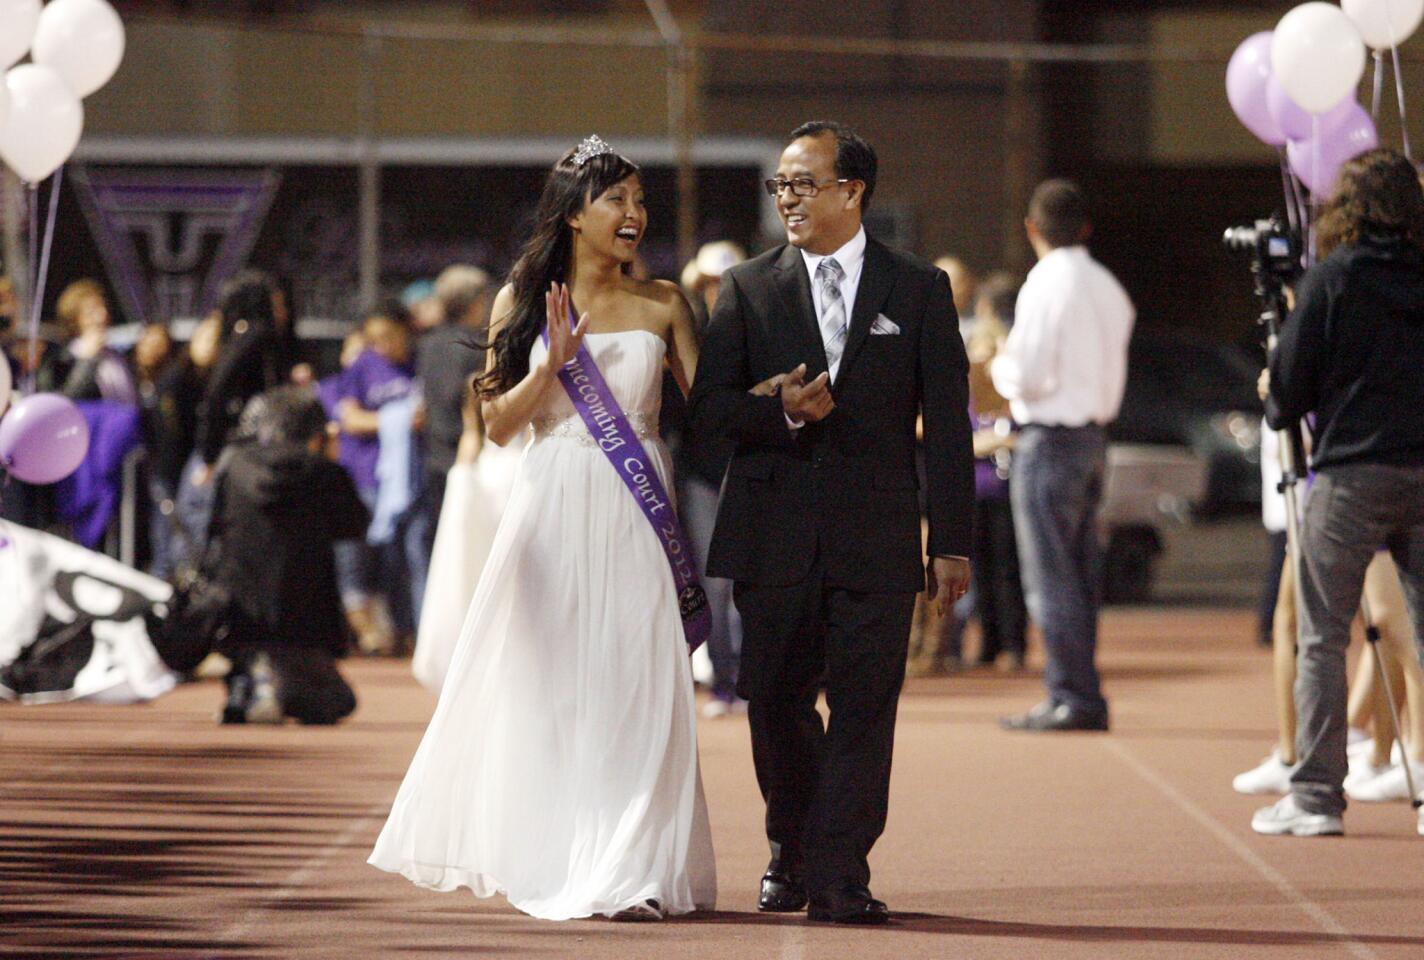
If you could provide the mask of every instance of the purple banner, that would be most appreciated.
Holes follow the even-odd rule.
[[[585,345],[581,343],[575,358],[558,372],[559,378],[573,405],[594,439],[639,505],[662,545],[673,576],[681,616],[690,655],[706,640],[711,631],[711,615],[706,594],[699,581],[691,548],[683,532],[672,502],[654,468],[652,462]],[[542,336],[547,347],[547,329]]]
[[[78,200],[104,262],[122,314],[131,322],[200,317],[216,303],[221,285],[246,264],[280,184],[280,174],[270,169],[137,168],[77,166],[72,175]]]

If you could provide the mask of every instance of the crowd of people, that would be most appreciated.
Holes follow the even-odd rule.
[[[219,467],[233,440],[249,442],[261,431],[240,429],[244,408],[269,391],[292,385],[315,399],[325,416],[326,450],[344,469],[368,518],[359,532],[331,541],[343,623],[306,642],[340,654],[348,645],[367,653],[416,653],[416,675],[437,690],[448,668],[465,603],[472,594],[522,446],[503,453],[488,446],[469,382],[485,365],[483,336],[492,305],[489,275],[478,266],[456,265],[362,311],[334,357],[319,357],[296,337],[288,285],[261,270],[244,270],[224,284],[218,305],[181,340],[161,321],[143,324],[126,353],[110,345],[111,309],[103,287],[89,278],[68,285],[57,299],[53,324],[43,324],[34,364],[19,322],[6,325],[5,352],[18,380],[33,372],[35,389],[57,391],[84,405],[101,436],[134,419],[124,442],[142,450],[139,563],[155,576],[182,584],[223,563],[215,530],[223,527]],[[971,617],[980,623],[977,665],[1021,670],[1026,660],[1029,619],[1011,496],[1011,467],[1025,421],[1012,410],[1012,391],[997,386],[992,366],[1009,349],[1021,284],[1005,270],[980,278],[957,256],[936,261],[949,278],[968,360],[975,459],[973,589],[942,617],[922,598],[908,658],[911,674],[943,674],[965,667],[963,636]],[[706,569],[720,490],[734,448],[727,440],[687,443],[686,405],[670,372],[664,376],[660,433],[674,455],[678,506],[701,569]],[[699,677],[712,692],[702,711],[709,719],[747,709],[736,689],[742,630],[730,579],[705,579],[712,628]],[[7,518],[103,547],[116,522],[76,530],[63,491],[11,483],[2,504]],[[698,336],[703,335],[727,270],[747,259],[739,245],[720,240],[704,245],[680,276]],[[431,629],[421,630],[427,582],[451,469],[474,470],[483,450],[490,462],[479,480],[464,472],[449,499],[472,536],[447,535],[441,587],[456,599],[430,608]],[[251,684],[243,680],[224,716],[241,720]],[[286,633],[280,620],[303,617],[272,608],[273,632]],[[6,288],[0,301],[13,314],[14,295]],[[284,443],[304,447],[307,437],[288,436]],[[1112,411],[1094,412],[1094,423],[1105,423]]]
[[[367,653],[408,653],[414,644],[446,477],[464,436],[479,429],[468,421],[467,380],[484,362],[478,334],[488,315],[488,275],[473,265],[448,267],[428,288],[415,287],[409,298],[423,319],[420,326],[403,300],[383,300],[358,316],[333,369],[320,379],[321,356],[297,338],[286,284],[255,268],[241,271],[223,286],[216,309],[195,323],[183,342],[161,321],[142,325],[127,352],[111,345],[111,309],[102,285],[88,278],[69,284],[57,298],[53,318],[33,345],[18,318],[13,289],[0,291],[7,322],[0,324],[0,344],[18,385],[65,395],[77,403],[91,426],[91,450],[81,470],[97,471],[96,483],[35,487],[11,479],[0,498],[4,518],[113,552],[125,458],[141,450],[127,492],[143,520],[134,555],[140,567],[187,590],[196,580],[219,579],[239,603],[253,592],[273,595],[257,622],[282,641],[344,653],[350,637]],[[329,492],[289,482],[294,463],[270,462],[260,487],[236,496],[244,447],[304,447],[311,438],[301,432],[315,410],[323,444],[354,489],[362,524],[349,512],[330,538],[336,562],[332,582],[343,616],[316,629],[305,623],[302,598],[274,582],[257,591],[231,559],[244,540],[252,550],[251,499],[277,491],[302,505],[296,521],[274,525],[262,539],[272,569],[282,569],[281,555],[307,559],[283,572],[284,580],[317,595],[325,585],[322,558],[282,539],[311,530]],[[244,681],[224,714],[229,721],[245,719],[242,704],[251,685]],[[297,415],[290,410],[297,395],[315,405]],[[240,524],[222,515],[235,509],[249,518]],[[80,501],[97,497],[102,492],[106,510]],[[263,569],[261,548],[249,560]]]
[[[159,578],[187,584],[205,566],[223,563],[213,545],[222,455],[234,439],[252,441],[258,429],[241,430],[243,408],[268,391],[294,385],[320,402],[330,451],[350,479],[369,518],[358,533],[332,541],[344,628],[308,645],[342,651],[349,631],[355,649],[368,653],[411,653],[417,634],[425,638],[416,673],[438,690],[463,613],[458,600],[430,607],[431,630],[422,629],[425,587],[451,469],[474,470],[484,451],[483,478],[460,472],[461,488],[451,499],[472,536],[454,537],[438,574],[454,595],[469,600],[499,514],[489,504],[471,503],[464,490],[479,490],[501,507],[518,456],[486,445],[468,380],[484,364],[481,335],[490,311],[489,275],[474,265],[454,265],[433,283],[413,284],[398,298],[383,299],[355,318],[330,371],[295,335],[284,283],[258,270],[243,271],[224,286],[218,306],[179,339],[165,323],[145,323],[126,352],[110,346],[111,311],[104,288],[88,278],[68,285],[57,300],[54,323],[41,326],[35,389],[56,391],[81,403],[104,435],[113,434],[114,413],[135,415],[125,448],[143,450],[138,506],[143,522],[137,552],[140,565]],[[1012,445],[1006,402],[994,390],[986,368],[1009,330],[1017,287],[1007,274],[994,274],[981,284],[959,261],[947,260],[973,362],[980,525],[974,592],[957,606],[957,617],[924,618],[945,636],[930,641],[929,670],[940,673],[957,666],[964,620],[976,609],[984,627],[980,660],[1023,666],[1027,623],[1007,499],[1008,451]],[[731,445],[684,443],[686,410],[670,374],[665,379],[661,432],[675,456],[678,503],[700,564],[705,567],[721,482],[731,455]],[[713,625],[701,678],[712,692],[702,711],[708,718],[746,711],[735,691],[741,628],[729,581],[711,577],[705,581]],[[6,518],[112,549],[116,517],[88,533],[68,523],[64,491],[12,482],[3,500]],[[747,258],[735,242],[706,243],[680,277],[699,331],[705,328],[726,270]],[[28,373],[29,342],[12,323],[4,350],[18,377]],[[243,679],[225,715],[235,721],[252,684]],[[302,501],[317,499],[299,487],[288,492]],[[300,611],[268,618],[301,621]],[[298,581],[316,572],[296,570]],[[271,715],[262,705],[252,716]]]

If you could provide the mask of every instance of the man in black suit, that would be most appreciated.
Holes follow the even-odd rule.
[[[889,911],[870,894],[867,855],[885,826],[895,718],[915,597],[922,588],[945,609],[968,589],[974,487],[965,357],[948,279],[942,271],[867,238],[860,220],[875,187],[876,157],[870,145],[840,124],[816,122],[797,128],[768,187],[787,232],[788,243],[727,271],[709,326],[691,395],[693,436],[730,438],[734,442],[707,567],[708,576],[731,578],[744,632],[738,694],[747,699],[757,777],[765,800],[772,859],[762,883],[760,909],[788,913],[810,905],[811,920],[883,924]],[[922,414],[930,528],[928,577],[923,559],[916,464],[916,422]],[[778,396],[751,395],[751,387],[784,372]],[[814,707],[823,681],[831,716],[826,729]]]

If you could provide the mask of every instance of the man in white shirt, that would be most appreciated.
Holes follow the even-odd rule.
[[[1100,590],[1101,550],[1096,525],[1105,469],[1106,427],[1117,415],[1125,384],[1128,343],[1135,316],[1133,305],[1118,281],[1083,246],[1091,231],[1086,200],[1078,186],[1067,180],[1049,180],[1038,186],[1031,200],[1025,229],[1039,259],[1018,296],[1014,327],[990,368],[995,388],[1010,401],[1012,413],[1022,428],[1014,457],[1011,492],[1016,535],[1028,608],[1044,635],[1048,662],[1044,677],[1049,697],[1027,713],[1002,720],[1005,728],[1021,730],[1107,730],[1109,720],[1095,661]]]

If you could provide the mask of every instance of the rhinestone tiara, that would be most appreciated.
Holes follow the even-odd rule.
[[[600,155],[616,153],[612,147],[595,133],[581,141],[573,155],[572,162],[576,167],[581,167],[591,159]]]

